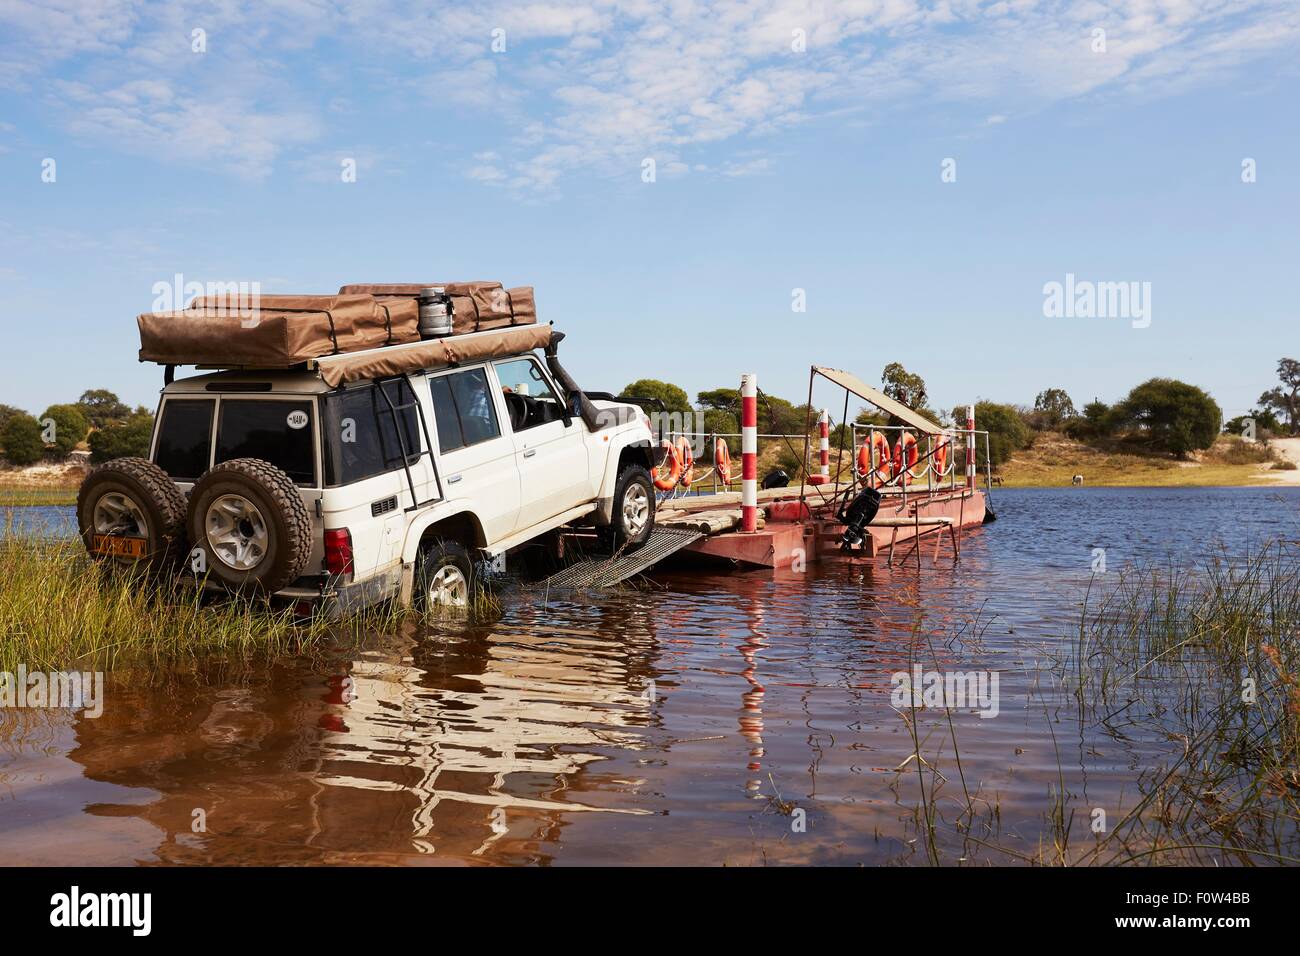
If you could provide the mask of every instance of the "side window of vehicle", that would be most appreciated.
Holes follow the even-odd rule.
[[[498,437],[501,433],[485,369],[477,368],[430,378],[430,385],[441,451],[445,453]]]
[[[496,363],[497,376],[503,392],[512,428],[515,433],[564,418],[564,407],[559,397],[552,388],[536,363],[530,359],[524,358]]]
[[[219,419],[215,459],[217,463],[239,458],[258,458],[269,462],[284,471],[297,484],[314,485],[315,473],[312,422],[314,417],[312,401],[233,400],[223,398]]]
[[[169,399],[163,406],[154,461],[173,479],[179,481],[195,481],[207,470],[211,445],[213,412],[216,401],[210,400]]]
[[[401,433],[411,464],[418,462],[422,445],[417,413],[414,407],[399,410],[395,418],[377,384],[328,395],[325,402],[325,442],[326,484],[332,486],[344,485],[400,468],[402,464],[402,447],[396,422],[400,422]],[[384,391],[394,407],[413,403],[413,392],[405,378],[383,382]]]

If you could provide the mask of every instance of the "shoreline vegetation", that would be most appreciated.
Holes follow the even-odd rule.
[[[1278,461],[1300,464],[1300,439],[1277,439],[1251,444],[1234,435],[1222,435],[1211,448],[1186,461],[1135,452],[1119,445],[1106,449],[1075,441],[1059,433],[1042,433],[1030,448],[1017,451],[993,473],[1003,488],[1038,488],[1071,487],[1073,475],[1083,475],[1085,487],[1275,487],[1300,486],[1300,470],[1277,466]],[[0,507],[75,506],[79,485],[89,465],[75,458],[63,463],[46,461],[30,467],[0,467]],[[778,454],[761,455],[760,474],[782,465]],[[832,471],[838,452],[832,447]],[[776,442],[771,442],[770,452],[779,452]]]

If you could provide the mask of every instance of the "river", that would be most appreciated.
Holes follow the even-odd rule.
[[[959,743],[962,777],[987,821],[988,846],[972,854],[954,827],[939,827],[944,862],[1014,862],[1044,840],[1056,790],[1063,784],[1082,828],[1096,805],[1121,814],[1135,800],[1137,775],[1179,745],[1155,734],[1112,734],[1082,722],[1044,676],[1066,652],[1084,588],[1139,561],[1193,563],[1215,548],[1237,553],[1277,538],[1300,539],[1300,489],[1098,489],[995,491],[997,521],[964,535],[961,559],[888,567],[884,560],[815,564],[806,573],[675,570],[659,574],[643,588],[575,595],[511,590],[501,619],[489,625],[441,624],[374,636],[361,647],[250,665],[214,659],[146,684],[110,672],[105,712],[97,719],[56,711],[0,711],[0,864],[330,864],[921,864],[915,749],[904,713],[892,705],[893,676],[917,662],[928,669],[997,673],[996,717],[969,706],[924,723],[921,753],[949,779],[936,793],[942,819],[966,802],[953,770],[952,738]],[[28,509],[20,521],[68,524],[70,509]]]

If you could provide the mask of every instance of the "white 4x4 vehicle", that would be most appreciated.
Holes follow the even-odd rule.
[[[184,568],[227,590],[307,601],[336,613],[396,597],[403,603],[467,605],[479,566],[564,525],[594,524],[615,549],[643,544],[654,528],[655,501],[650,472],[662,454],[639,407],[608,399],[589,400],[566,375],[550,346],[544,362],[533,352],[330,387],[312,370],[224,371],[169,382],[163,390],[148,459],[121,458],[98,467],[84,482],[78,500],[79,527],[90,553],[106,559]]]

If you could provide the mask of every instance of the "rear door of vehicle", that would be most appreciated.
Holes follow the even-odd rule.
[[[520,477],[512,438],[503,427],[501,417],[503,410],[495,393],[489,368],[480,365],[429,374],[427,382],[434,412],[434,425],[444,494],[450,502],[462,502],[479,518],[489,545],[506,537],[517,529],[520,512]]]
[[[326,527],[348,529],[352,539],[355,580],[360,580],[382,571],[394,569],[400,561],[407,509],[415,503],[410,490],[413,483],[416,497],[422,502],[430,495],[431,471],[427,456],[420,455],[425,444],[415,408],[400,408],[413,402],[414,394],[409,380],[404,377],[350,387],[327,395],[323,400],[325,480],[329,490],[326,503]],[[403,446],[406,451],[411,483],[403,466]]]
[[[571,418],[566,422],[563,403],[537,361],[529,356],[494,362],[494,370],[509,424],[521,480],[521,508],[518,526],[526,529],[592,498],[587,449],[583,427],[578,419]]]

